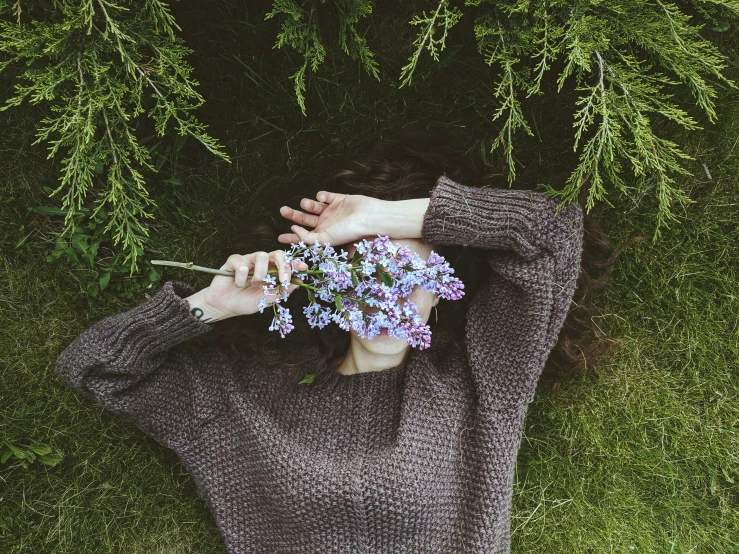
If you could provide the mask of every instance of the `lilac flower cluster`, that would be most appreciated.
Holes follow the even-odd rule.
[[[310,303],[303,311],[310,325],[321,329],[332,322],[344,330],[354,329],[360,337],[373,339],[384,327],[390,336],[405,340],[413,347],[424,349],[430,346],[431,331],[418,314],[417,306],[409,300],[399,303],[411,294],[415,286],[449,300],[458,300],[464,295],[462,282],[452,275],[454,271],[445,259],[432,251],[427,262],[407,248],[390,242],[389,238],[378,235],[373,241],[364,240],[355,244],[356,250],[352,260],[347,262],[348,252],[337,254],[329,243],[324,247],[317,242],[311,247],[301,241],[284,254],[286,261],[305,262],[310,268],[304,272],[291,271],[303,280],[302,287],[306,288]],[[263,280],[269,284],[264,286],[265,297],[259,301],[259,312],[267,307],[266,297],[274,295],[275,316],[269,330],[279,330],[282,338],[293,329],[292,318],[288,310],[279,305],[279,301],[287,299],[287,281],[276,287],[275,277],[269,275]],[[332,302],[336,309],[320,305],[317,298],[325,302]],[[362,304],[377,311],[362,311]]]

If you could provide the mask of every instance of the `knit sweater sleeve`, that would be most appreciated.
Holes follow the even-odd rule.
[[[431,244],[467,246],[483,249],[492,270],[491,275],[470,301],[465,328],[465,337],[469,364],[482,406],[489,408],[526,404],[532,400],[540,374],[567,315],[573,297],[580,268],[583,236],[583,213],[577,204],[569,204],[556,215],[555,209],[559,202],[541,192],[506,189],[484,189],[467,187],[442,176],[433,191],[423,222],[422,239]]]
[[[198,351],[183,348],[186,340],[210,332],[212,327],[191,314],[186,298],[196,291],[186,283],[169,281],[149,299],[126,312],[107,317],[88,328],[61,353],[56,364],[57,373],[84,397],[131,421],[143,431],[162,444],[173,449],[193,439],[204,424],[225,412],[226,406],[222,389],[228,385],[230,369],[218,350]]]

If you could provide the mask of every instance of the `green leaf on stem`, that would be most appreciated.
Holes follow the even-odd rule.
[[[380,265],[376,263],[376,269],[381,282],[387,286],[391,286],[392,284],[392,279],[390,275],[386,272],[382,270]]]
[[[54,466],[58,464],[62,460],[62,456],[49,454],[50,455],[44,455],[39,457],[39,461],[46,465],[50,466]]]
[[[100,290],[104,290],[108,285],[111,277],[111,272],[108,271],[103,274],[100,278],[99,282],[100,288]]]
[[[309,384],[313,382],[315,378],[315,374],[308,374],[297,384]]]
[[[40,456],[48,454],[51,452],[51,447],[47,445],[40,444],[38,445],[30,445],[28,448]]]

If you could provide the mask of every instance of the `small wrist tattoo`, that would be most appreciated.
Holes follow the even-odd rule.
[[[193,307],[195,308],[192,308],[191,312],[195,317],[199,319],[204,323],[213,319],[211,318],[207,318],[203,319],[204,314],[203,310],[197,307]]]

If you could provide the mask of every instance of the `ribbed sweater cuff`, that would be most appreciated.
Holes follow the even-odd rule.
[[[432,191],[428,208],[424,216],[422,237],[425,242],[443,245],[459,245],[490,249],[515,249],[522,258],[534,258],[547,244],[549,223],[553,220],[558,202],[541,192],[494,188],[483,189],[461,185],[442,175]],[[567,206],[564,210],[580,208]]]
[[[166,351],[187,340],[207,333],[212,330],[212,326],[204,323],[190,313],[190,306],[186,298],[197,291],[187,283],[176,281],[168,281],[151,298],[121,315],[114,332],[109,338],[108,346],[111,352],[117,353],[119,363],[127,364],[142,356],[147,357]]]

